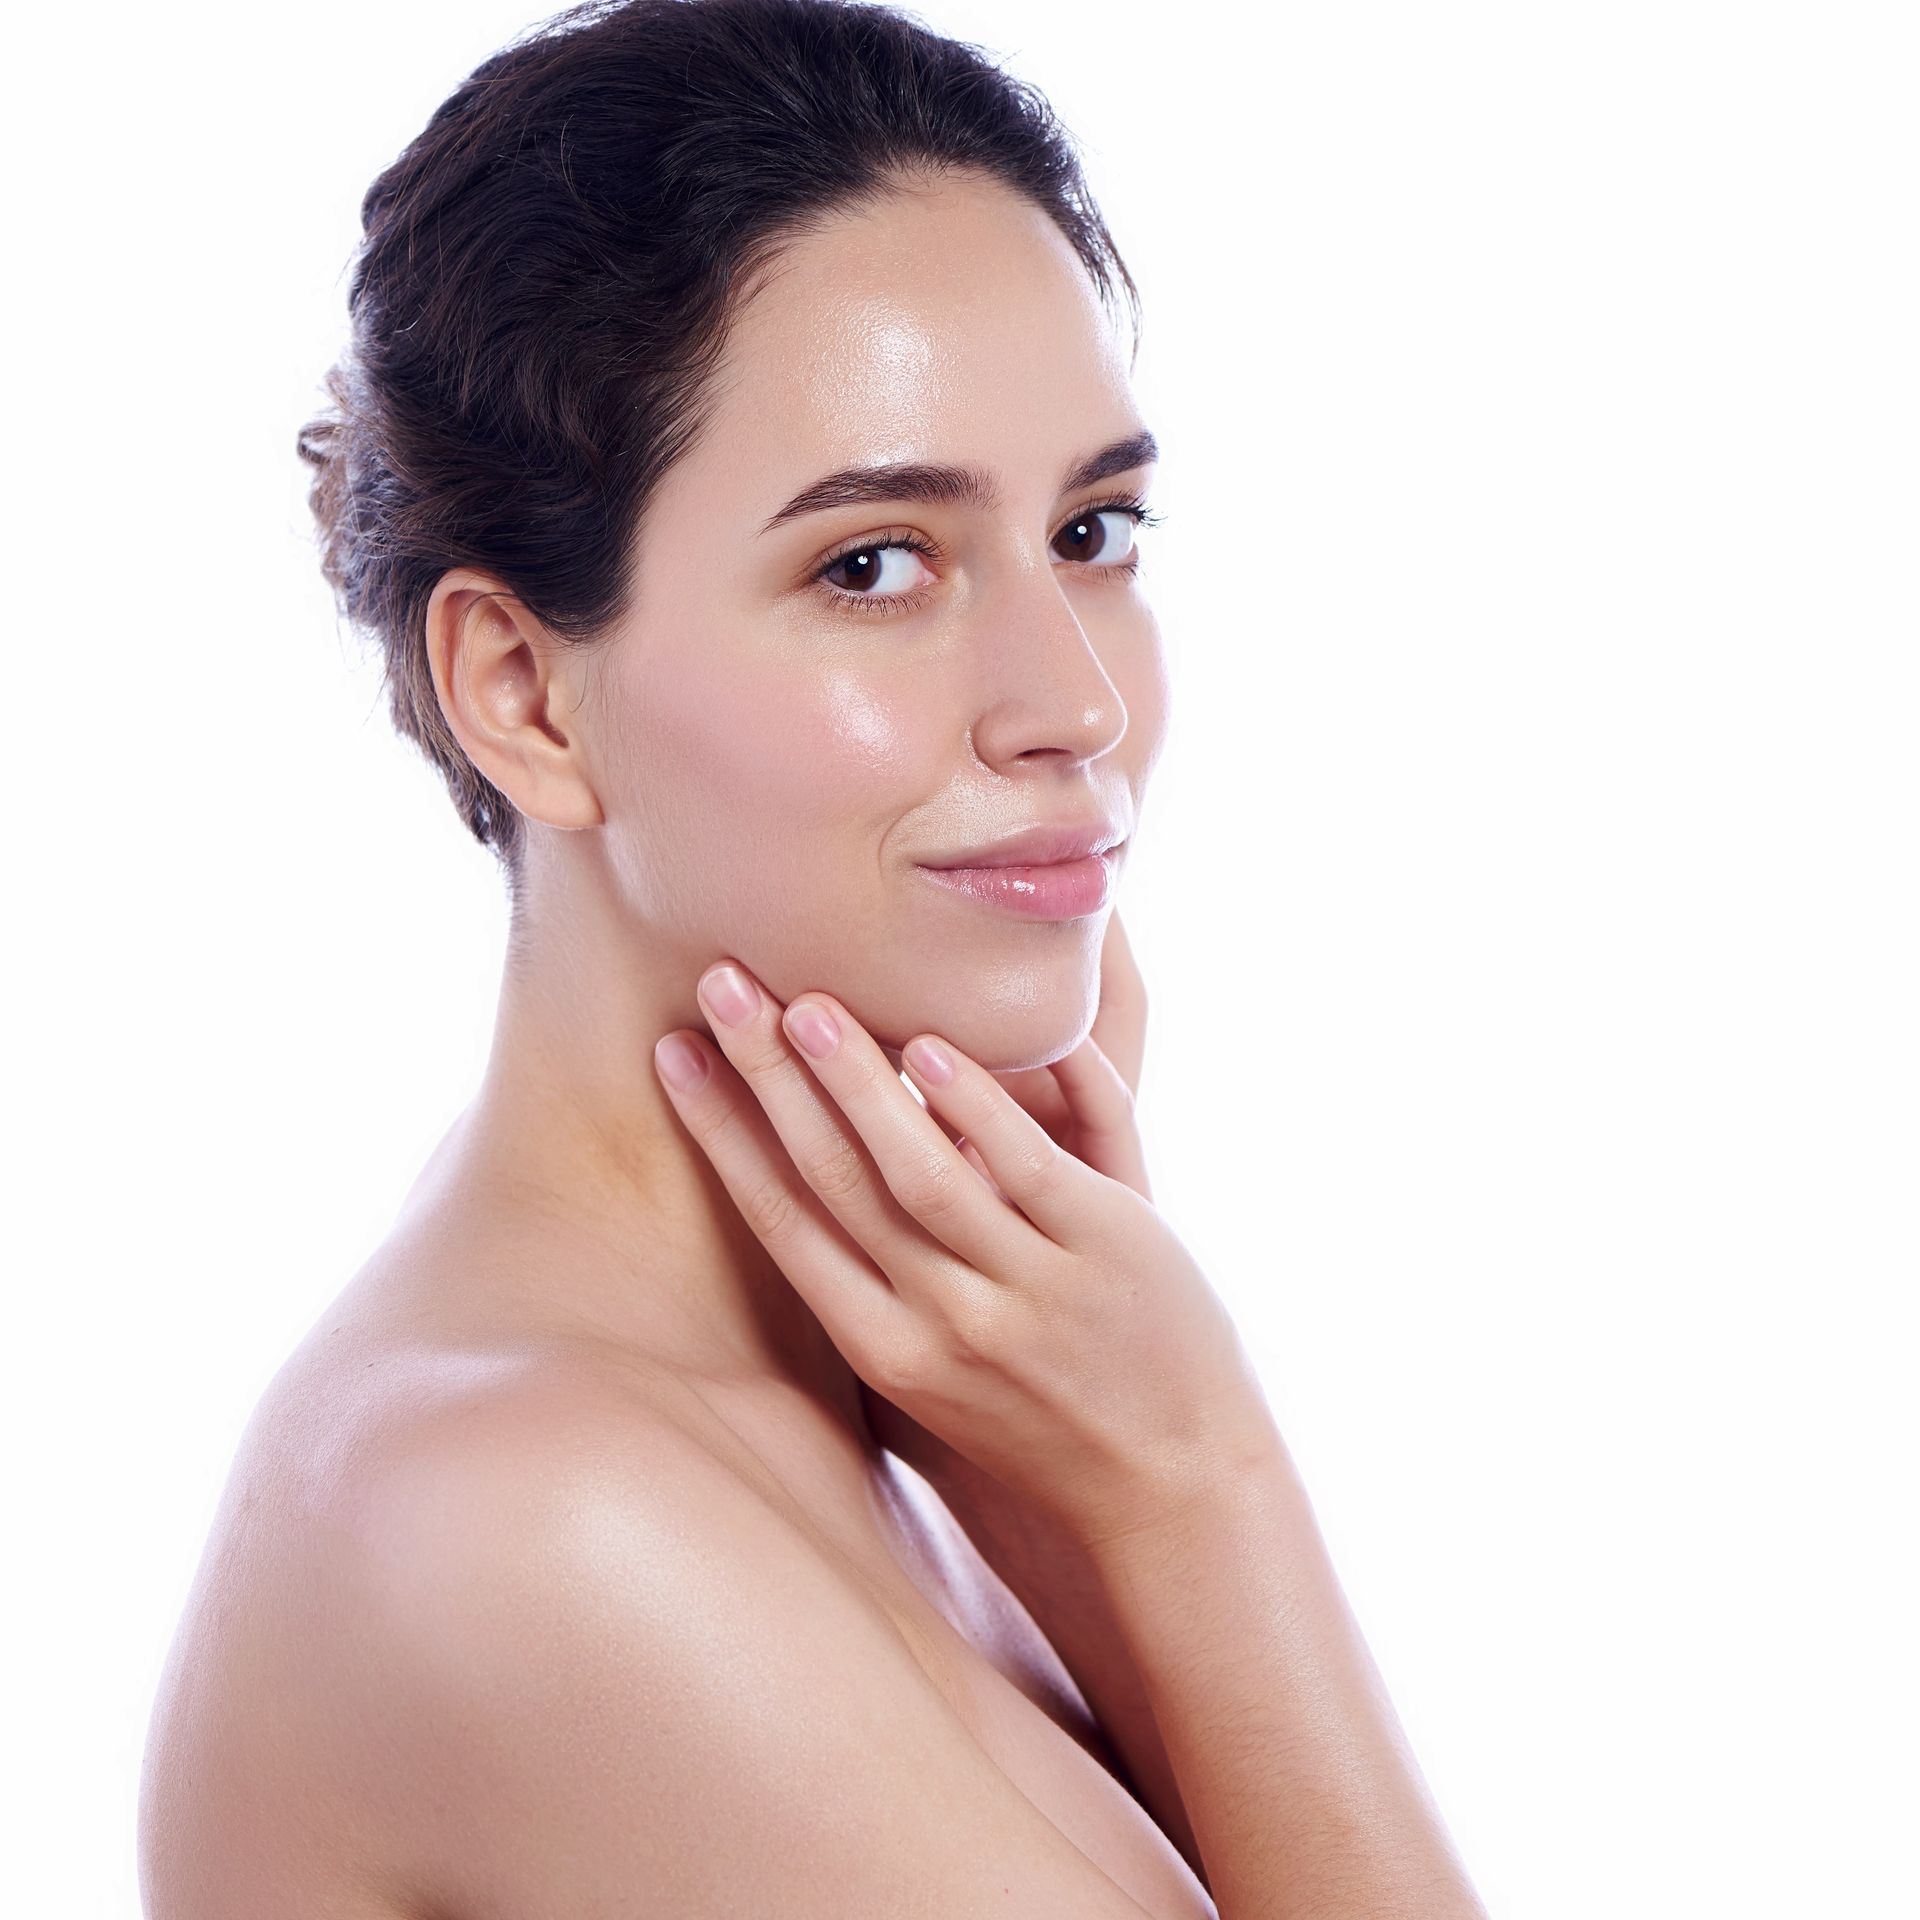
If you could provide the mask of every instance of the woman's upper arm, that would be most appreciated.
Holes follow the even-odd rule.
[[[1136,1920],[1145,1911],[1041,1814],[975,1741],[885,1616],[822,1551],[689,1437],[664,1425],[587,1447],[560,1422],[532,1421],[420,1450],[382,1473],[363,1520],[396,1743],[413,1754],[390,1817],[398,1871],[455,1910],[805,1916],[1047,1914],[1066,1920]]]

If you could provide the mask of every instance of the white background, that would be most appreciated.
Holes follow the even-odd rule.
[[[1164,447],[1151,565],[1175,683],[1174,727],[1120,899],[1155,1002],[1142,1099],[1159,1200],[1245,1328],[1413,1744],[1489,1906],[1507,1916],[1914,1914],[1914,1283],[1920,1278],[1917,517],[1920,506],[1920,66],[1904,6],[1354,4],[1280,8],[934,0],[922,17],[1006,57],[1067,119],[1147,307],[1138,396]],[[245,6],[38,8],[10,33],[6,799],[14,870],[7,1006],[6,1778],[9,1909],[100,1920],[135,1913],[134,1802],[150,1697],[239,1433],[264,1383],[363,1257],[481,1070],[497,985],[504,899],[432,776],[389,733],[372,669],[337,630],[313,556],[294,437],[340,340],[359,194],[465,71],[534,16],[497,0],[336,0],[319,13]]]

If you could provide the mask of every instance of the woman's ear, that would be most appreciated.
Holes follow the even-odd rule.
[[[439,577],[426,611],[425,640],[433,684],[447,723],[476,768],[527,817],[567,830],[605,823],[593,779],[591,757],[576,721],[580,650],[554,637],[498,578],[469,568],[455,568]]]

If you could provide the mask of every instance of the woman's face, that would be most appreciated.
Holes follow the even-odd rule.
[[[643,520],[630,608],[594,664],[583,710],[620,910],[647,946],[696,975],[722,954],[741,959],[783,1002],[812,987],[833,992],[889,1048],[928,1028],[1002,1072],[1055,1059],[1085,1034],[1097,1005],[1099,952],[1110,908],[1054,920],[1015,917],[930,881],[917,862],[943,861],[1033,824],[1099,824],[1131,836],[1166,729],[1167,689],[1157,624],[1125,562],[1144,558],[1153,536],[1110,502],[1145,497],[1153,465],[1137,446],[1101,478],[1068,482],[1089,457],[1142,434],[1122,346],[1072,248],[1044,214],[996,182],[949,178],[837,219],[789,247],[732,332],[705,435],[669,472]],[[830,473],[904,462],[975,468],[991,497],[881,497],[781,511]]]

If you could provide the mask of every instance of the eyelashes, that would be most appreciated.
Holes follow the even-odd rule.
[[[863,616],[911,611],[925,604],[932,591],[931,585],[893,594],[858,593],[832,585],[825,576],[850,559],[876,556],[889,551],[908,551],[934,562],[946,557],[939,545],[910,530],[892,529],[879,536],[868,536],[843,543],[819,564],[811,576],[812,585],[837,607]],[[1136,526],[1161,524],[1165,516],[1151,510],[1143,498],[1131,494],[1090,503],[1067,518],[1053,538],[1108,513],[1124,513]],[[1131,580],[1139,571],[1139,552],[1136,545],[1124,562],[1086,565],[1079,569],[1093,575],[1111,575]]]

